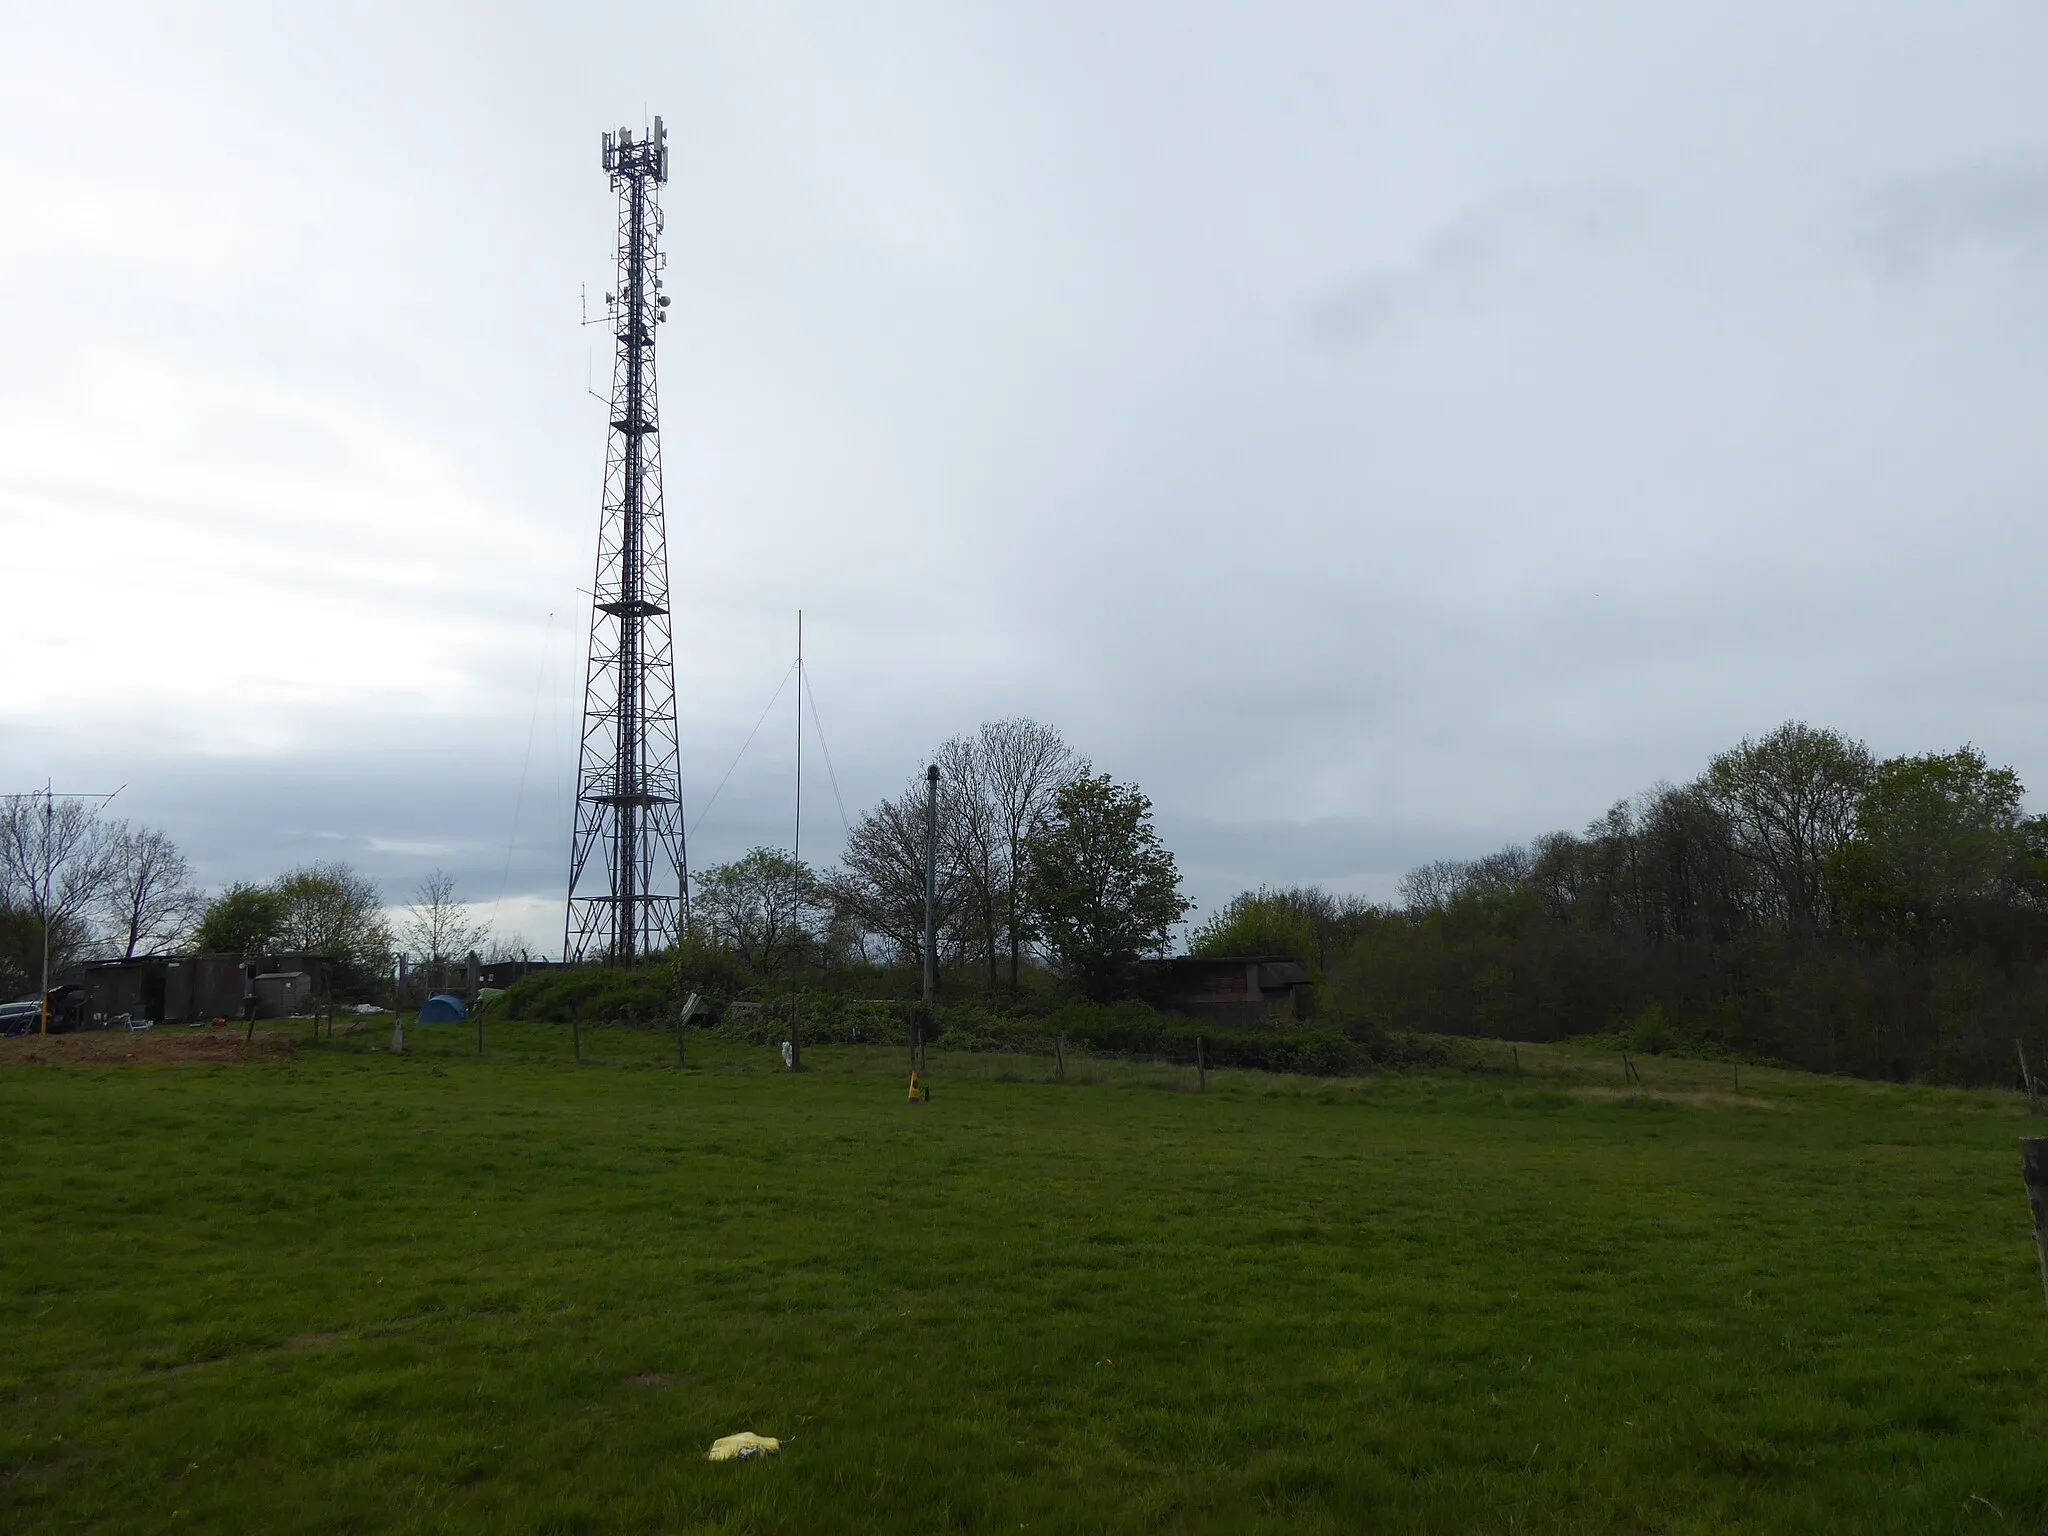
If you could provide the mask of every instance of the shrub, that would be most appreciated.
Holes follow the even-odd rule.
[[[638,969],[589,966],[577,966],[529,973],[507,989],[499,1005],[508,1019],[540,1022],[651,1025],[672,1022],[679,1000],[675,996],[672,972],[661,965]]]

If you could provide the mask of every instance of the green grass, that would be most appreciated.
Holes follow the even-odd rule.
[[[481,1063],[463,1025],[411,1032],[414,1055],[388,1055],[388,1021],[270,1066],[0,1066],[0,1530],[295,1531],[2035,1531],[2048,1519],[2048,1325],[2015,1154],[2029,1123],[2012,1096],[1885,1087],[1747,1068],[1645,1060],[1646,1092],[1625,1096],[1615,1057],[1522,1047],[1523,1077],[1487,1072],[1314,1081],[1186,1070],[1085,1062],[1061,1085],[1033,1058],[934,1058],[935,1102],[907,1106],[894,1055],[851,1047],[811,1052],[812,1073],[780,1074],[769,1051],[691,1042],[691,1069],[674,1069],[672,1037],[589,1030],[579,1069],[560,1029],[498,1024]],[[711,1439],[745,1427],[785,1438],[780,1458],[707,1465]]]

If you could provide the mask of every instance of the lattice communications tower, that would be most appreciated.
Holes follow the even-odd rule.
[[[596,566],[565,925],[564,959],[629,964],[673,942],[688,899],[656,393],[656,338],[670,301],[662,290],[658,188],[668,180],[668,149],[660,117],[650,133],[621,129],[603,134],[603,167],[619,197],[616,292],[606,294],[606,321],[616,338],[608,443]]]

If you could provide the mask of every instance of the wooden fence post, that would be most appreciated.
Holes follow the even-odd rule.
[[[2048,1138],[2035,1137],[2021,1139],[2021,1167],[2028,1194],[2035,1239],[2043,1277],[2044,1297],[2048,1297]]]
[[[1513,1074],[1519,1076],[1519,1058],[1518,1047],[1511,1045],[1512,1065]]]
[[[580,1063],[580,1016],[572,1012],[572,1044],[575,1060]]]
[[[2038,1114],[2038,1097],[2036,1083],[2029,1069],[2022,1042],[2015,1040],[2023,1083],[2028,1097],[2030,1114]]]
[[[1056,1035],[1056,1080],[1064,1081],[1066,1077],[1066,1068],[1064,1056],[1064,1033]]]
[[[1203,1038],[1198,1036],[1196,1042],[1196,1048],[1199,1091],[1206,1092],[1206,1067]]]

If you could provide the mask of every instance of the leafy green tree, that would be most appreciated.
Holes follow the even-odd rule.
[[[1106,994],[1131,960],[1166,949],[1171,930],[1192,906],[1180,893],[1175,859],[1161,842],[1151,820],[1151,802],[1136,786],[1116,784],[1108,775],[1091,775],[1084,769],[1061,785],[1026,845],[1026,877],[1031,908],[1039,930],[1065,975],[1094,995]]]
[[[1189,939],[1189,953],[1201,959],[1253,955],[1282,955],[1300,962],[1320,980],[1321,948],[1318,920],[1320,914],[1309,909],[1297,893],[1262,889],[1241,893],[1194,932]]]
[[[781,850],[757,846],[736,860],[704,870],[694,879],[693,922],[716,943],[760,977],[770,976],[800,962],[816,945],[830,906],[825,891],[809,866]]]
[[[42,930],[40,922],[33,911],[0,903],[0,1000],[12,1000],[32,994],[39,983],[42,948]]]
[[[2024,814],[2022,782],[2010,767],[1991,768],[1982,753],[1967,745],[1953,753],[1897,757],[1881,763],[1873,770],[1857,807],[1852,838],[1831,857],[1828,871],[1837,902],[1853,926],[1873,936],[1921,942],[1990,903],[2009,896],[2025,874],[2031,846],[2040,833]]]
[[[1861,792],[1873,769],[1868,748],[1840,734],[1794,721],[1759,740],[1748,740],[1713,759],[1699,787],[1711,805],[1727,820],[1736,852],[1760,871],[1763,889],[1792,933],[1811,936],[1828,920],[1825,868],[1830,857],[1849,839]]]
[[[395,943],[384,917],[381,893],[374,882],[345,862],[330,861],[289,870],[269,887],[281,905],[276,935],[279,948],[331,958],[358,978],[382,977]]]
[[[194,932],[194,946],[201,953],[249,953],[273,948],[285,918],[285,904],[272,888],[239,882],[226,888],[208,903]]]

